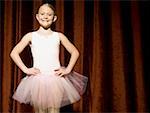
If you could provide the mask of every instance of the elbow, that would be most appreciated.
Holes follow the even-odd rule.
[[[11,50],[10,57],[12,58],[14,56],[14,52],[12,51]]]
[[[70,51],[71,56],[73,56],[77,58],[81,55],[80,54],[78,50],[76,49],[74,49],[71,53]]]
[[[80,54],[78,50],[77,49],[76,52],[75,51],[77,58],[81,55]]]
[[[10,54],[10,57],[13,58],[14,58],[14,57],[17,53],[17,51],[16,53],[13,49]]]
[[[80,55],[79,51],[78,50],[77,52],[78,58]]]

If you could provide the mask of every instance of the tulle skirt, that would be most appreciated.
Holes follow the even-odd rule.
[[[76,72],[73,72],[69,74],[62,77],[56,76],[58,75],[43,74],[39,74],[35,76],[27,76],[22,79],[17,88],[13,96],[13,98],[21,103],[30,104],[35,107],[41,108],[44,109],[53,107],[54,108],[59,108],[69,104],[71,104],[79,100],[81,96],[85,91],[88,79],[88,78]]]

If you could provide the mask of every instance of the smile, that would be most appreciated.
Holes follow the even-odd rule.
[[[49,22],[51,20],[42,20],[41,18],[41,21],[45,22]]]

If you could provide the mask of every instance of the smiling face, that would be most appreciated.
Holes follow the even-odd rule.
[[[55,20],[56,22],[56,18],[57,18],[55,14],[53,9],[51,8],[46,4],[42,5],[39,9],[38,14],[36,14],[36,17],[39,23],[44,29],[48,29]]]

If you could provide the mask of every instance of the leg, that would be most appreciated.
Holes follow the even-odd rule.
[[[57,108],[48,108],[48,113],[60,113],[60,110]]]
[[[61,111],[57,108],[54,108],[54,113],[59,113]]]
[[[39,113],[47,113],[46,110],[42,109],[39,109]]]
[[[48,111],[40,108],[34,108],[35,112],[36,113],[48,113],[45,111]]]

